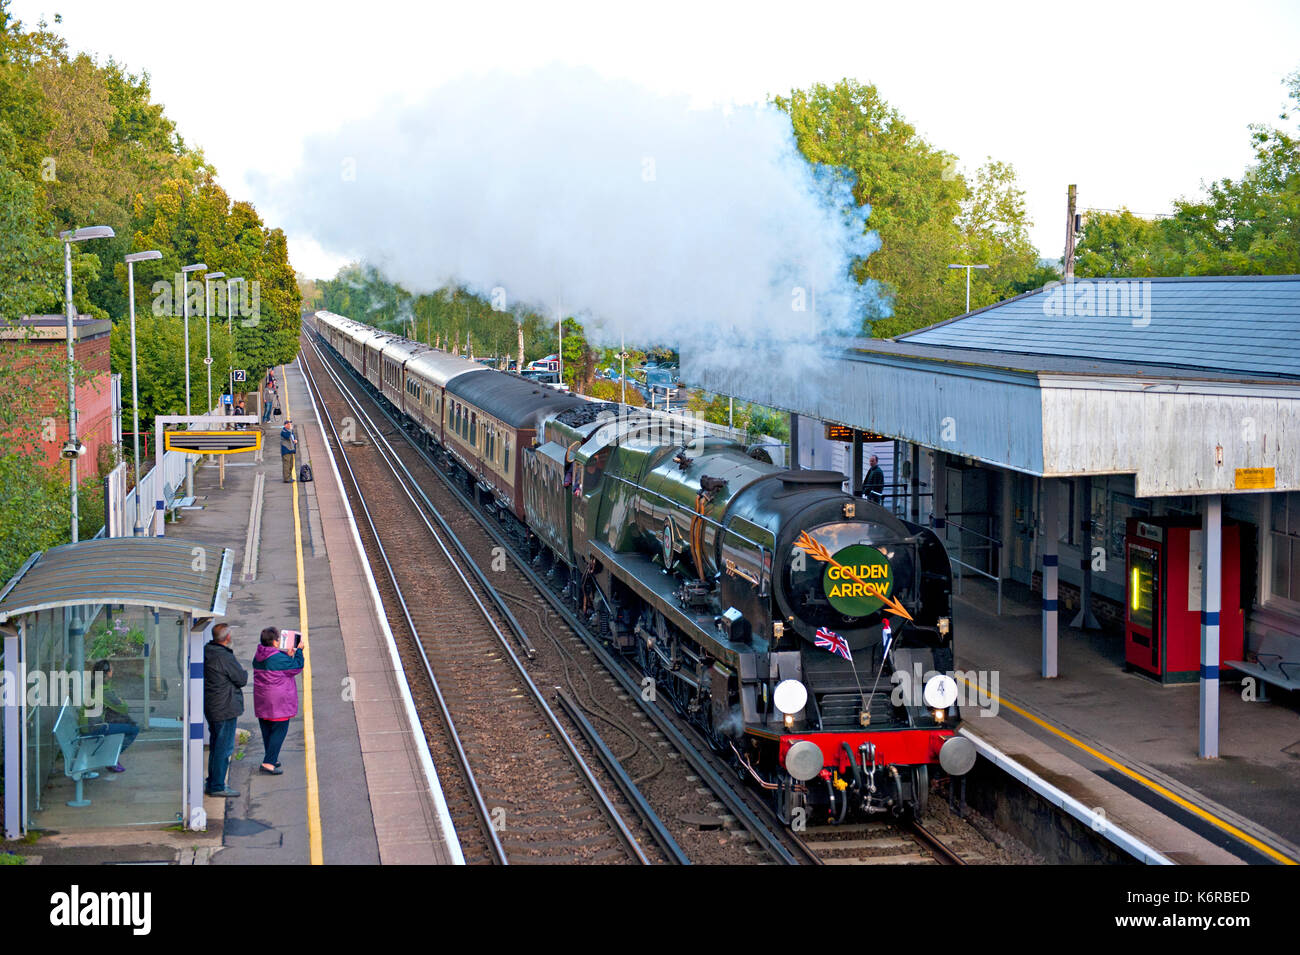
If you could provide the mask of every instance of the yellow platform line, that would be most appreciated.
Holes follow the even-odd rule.
[[[1020,707],[972,683],[968,679],[962,678],[966,685],[981,695],[991,698],[1004,707],[1073,745],[1143,786],[1160,795],[1201,819],[1242,841],[1281,864],[1296,865],[1296,861],[1228,822],[1177,794],[1155,781],[1107,756],[1096,749]]]
[[[296,472],[292,485],[296,566],[299,603],[300,628],[304,642],[303,705],[308,820],[309,860],[312,865],[323,865],[322,833],[312,697],[311,651],[308,639],[309,627],[299,505],[299,485]],[[280,381],[283,390],[285,419],[291,420],[288,381],[282,364]]]

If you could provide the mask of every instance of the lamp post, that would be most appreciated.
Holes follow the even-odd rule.
[[[133,432],[134,458],[136,489],[136,511],[133,532],[135,537],[143,536],[143,528],[141,510],[139,419],[138,407],[137,360],[133,273],[134,263],[141,261],[162,259],[162,252],[155,250],[127,254],[124,259],[128,267],[128,291],[132,376]]]
[[[987,270],[990,266],[986,264],[967,265],[955,264],[949,264],[948,269],[966,269],[966,313],[970,313],[970,278],[972,269]]]
[[[204,275],[204,291],[205,295],[204,306],[205,319],[206,351],[205,363],[207,370],[207,408],[204,414],[210,414],[212,409],[212,390],[211,373],[212,367],[210,325],[210,281],[217,279],[224,278],[224,272],[211,272]]]
[[[232,287],[238,283],[244,283],[245,279],[241,277],[228,278],[226,283],[227,293],[228,332],[231,337],[231,347],[229,371],[229,383],[231,398],[231,412],[233,415],[234,405],[234,381],[233,377],[236,349],[235,333],[233,331],[233,296]]]
[[[188,274],[195,271],[206,270],[207,266],[203,263],[197,263],[182,267],[181,272],[183,276],[183,290],[182,299],[184,334],[186,394],[186,415],[191,416],[190,358],[188,318]]]
[[[75,389],[74,322],[75,317],[72,288],[71,243],[85,240],[115,237],[115,231],[110,226],[95,226],[61,232],[59,236],[65,246],[65,277],[66,333],[68,376],[68,440],[61,454],[70,462],[71,541],[75,544],[79,540],[78,525],[78,476],[77,461],[82,449],[77,437],[77,413]]]

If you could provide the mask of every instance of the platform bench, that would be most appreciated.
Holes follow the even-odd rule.
[[[196,502],[196,497],[177,497],[179,488],[164,483],[164,510],[171,515],[174,522],[177,509],[192,507]]]
[[[1246,675],[1254,677],[1266,684],[1271,684],[1290,690],[1300,690],[1300,659],[1294,659],[1300,655],[1291,649],[1292,642],[1274,633],[1263,637],[1256,653],[1256,662],[1232,660],[1225,663]],[[1261,692],[1260,700],[1266,699]]]
[[[85,779],[98,777],[97,770],[117,765],[125,738],[125,734],[119,733],[103,735],[82,735],[79,731],[77,711],[66,698],[54,726],[53,733],[62,753],[65,775],[74,780],[76,788],[75,799],[66,804],[71,807],[78,808],[91,805],[90,800],[84,798],[83,783]]]

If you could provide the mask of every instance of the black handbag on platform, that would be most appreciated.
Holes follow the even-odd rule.
[[[313,481],[311,465],[308,463],[301,465],[299,473],[299,483],[308,483]]]

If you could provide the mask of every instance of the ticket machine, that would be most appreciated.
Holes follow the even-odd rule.
[[[1128,518],[1126,542],[1126,600],[1125,653],[1126,669],[1136,670],[1167,683],[1192,682],[1199,678],[1201,631],[1202,569],[1205,536],[1199,517]],[[1222,528],[1221,593],[1219,664],[1232,659],[1243,659],[1244,612],[1241,608],[1240,527],[1226,521]]]

